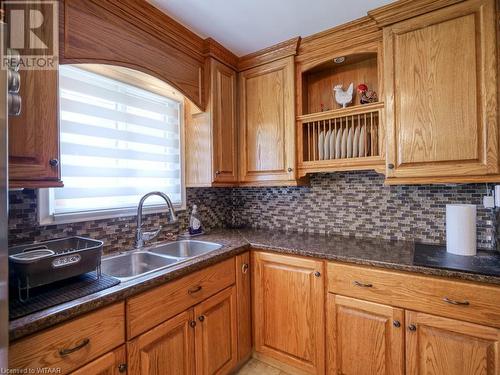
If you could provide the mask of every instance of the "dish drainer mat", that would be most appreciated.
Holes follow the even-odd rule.
[[[18,299],[16,290],[10,291],[9,308],[9,319],[12,320],[73,300],[104,290],[120,283],[119,279],[103,274],[98,279],[95,272],[91,272],[75,277],[32,289],[30,300],[22,302]]]

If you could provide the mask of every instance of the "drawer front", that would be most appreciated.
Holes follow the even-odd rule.
[[[134,297],[127,300],[127,337],[130,339],[150,329],[227,287],[235,283],[235,270],[234,257],[208,268],[199,271]]]
[[[500,287],[427,276],[384,270],[370,267],[347,265],[333,262],[328,264],[328,290],[333,293],[386,304],[390,305],[468,321],[496,327],[500,327]]]
[[[66,374],[75,369],[106,353],[125,342],[125,324],[124,303],[119,303],[88,314],[82,317],[46,330],[40,333],[12,343],[9,348],[9,367],[17,369],[31,369],[46,368],[60,368],[62,374]]]

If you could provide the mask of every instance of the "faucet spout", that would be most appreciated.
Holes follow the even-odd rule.
[[[146,199],[150,197],[155,195],[160,197],[164,199],[168,208],[169,216],[168,224],[177,222],[177,217],[175,213],[173,205],[169,197],[164,193],[158,191],[154,191],[146,194],[140,199],[138,207],[137,218],[136,238],[135,245],[136,248],[142,248],[144,245],[144,241],[151,240],[158,236],[162,228],[161,227],[151,232],[143,232],[142,227],[142,220],[143,206]]]

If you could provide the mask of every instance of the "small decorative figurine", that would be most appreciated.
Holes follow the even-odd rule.
[[[352,102],[353,94],[353,83],[351,83],[346,91],[343,90],[343,86],[340,84],[335,86],[334,89],[335,95],[335,99],[338,104],[342,105],[342,108],[346,108],[347,104],[351,103]]]
[[[360,104],[364,104],[373,103],[378,101],[377,93],[373,90],[369,90],[367,85],[365,84],[361,84],[357,86],[357,91],[360,95]]]

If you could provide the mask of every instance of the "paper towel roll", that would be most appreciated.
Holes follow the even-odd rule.
[[[447,252],[458,255],[472,256],[476,255],[477,248],[476,231],[476,205],[460,204],[448,204],[446,207],[446,232]]]

